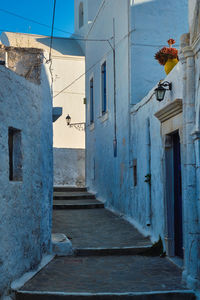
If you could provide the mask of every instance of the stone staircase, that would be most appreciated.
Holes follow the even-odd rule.
[[[54,191],[54,198],[53,209],[87,209],[100,208],[104,208],[104,204],[99,201],[97,201],[95,195],[88,193],[86,188],[70,188],[64,187],[60,188],[55,186]]]
[[[72,243],[74,250],[74,255],[66,257],[56,257],[34,277],[30,280],[20,289],[16,291],[16,300],[54,300],[58,299],[89,300],[133,299],[138,300],[165,300],[169,299],[184,300],[191,300],[196,299],[194,293],[186,288],[181,280],[181,270],[174,265],[166,258],[161,258],[159,255],[163,248],[153,246],[148,238],[143,237],[134,227],[119,216],[112,213],[104,208],[104,204],[96,199],[95,195],[87,192],[87,188],[55,187],[54,192],[53,215],[53,233],[64,233]]]

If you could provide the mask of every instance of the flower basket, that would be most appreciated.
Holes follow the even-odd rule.
[[[166,74],[169,74],[170,72],[178,62],[179,60],[178,55],[178,51],[177,49],[172,47],[173,44],[175,44],[175,40],[173,39],[169,39],[168,42],[169,47],[164,47],[158,51],[155,55],[155,58],[160,64],[165,66],[165,70]]]

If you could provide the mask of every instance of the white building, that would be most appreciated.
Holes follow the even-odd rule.
[[[188,22],[188,0],[168,1],[163,6],[163,1],[142,0],[138,1],[111,0],[93,1],[94,6],[87,0],[75,1],[76,34],[84,35],[86,42],[81,44],[86,56],[86,97],[87,101],[86,116],[86,183],[108,207],[122,213],[145,234],[151,236],[152,241],[158,241],[160,235],[167,255],[184,268],[183,277],[189,287],[198,289],[200,285],[199,228],[200,224],[199,201],[199,101],[198,93],[199,67],[198,57],[199,45],[198,35],[200,31],[199,18],[199,1],[189,1],[189,19],[191,36],[185,35],[181,38],[180,57],[180,62],[168,76],[165,80],[172,83],[172,91],[167,91],[163,102],[156,101],[155,90],[156,84],[166,77],[162,68],[154,59],[154,55],[169,38],[174,38],[179,46],[179,41],[182,34],[189,31]],[[91,7],[93,12],[90,16]]]
[[[0,176],[0,234],[1,238],[0,247],[0,296],[9,289],[12,281],[18,278],[31,269],[35,268],[40,262],[43,257],[51,252],[51,229],[52,209],[53,187],[53,150],[52,113],[52,100],[48,77],[49,75],[48,70],[43,63],[43,51],[38,49],[34,49],[7,47],[8,48],[0,47],[0,58],[1,62],[0,69]],[[2,63],[5,57],[5,52],[7,57],[6,68]]]
[[[51,85],[53,93],[53,107],[62,107],[62,115],[54,122],[53,129],[54,134],[53,138],[54,154],[54,185],[76,185],[81,186],[85,185],[85,132],[78,130],[74,127],[67,126],[66,117],[69,113],[73,123],[85,122],[85,106],[84,102],[85,94],[85,59],[82,51],[76,40],[64,38],[53,38],[52,49],[51,53],[52,63],[47,63],[47,68],[51,69],[50,85]],[[35,48],[43,49],[46,53],[45,55],[47,60],[49,59],[50,45],[50,37],[38,35],[5,32],[1,34],[1,40],[4,45],[7,46]]]

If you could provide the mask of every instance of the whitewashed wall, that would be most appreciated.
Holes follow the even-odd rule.
[[[73,186],[84,187],[85,185],[85,151],[84,149],[80,149],[58,148],[54,148],[54,185],[57,186],[61,185],[62,186]]]
[[[81,122],[85,122],[85,106],[84,102],[85,94],[85,58],[78,42],[64,38],[53,38],[52,59],[52,64],[46,64],[47,69],[51,68],[50,85],[52,84],[53,94],[54,97],[53,102],[53,107],[62,107],[62,115],[53,125],[53,145],[55,149],[54,154],[55,155],[54,160],[54,184],[56,185],[62,183],[69,186],[69,182],[75,183],[76,181],[79,182],[79,178],[85,174],[84,159],[84,155],[82,155],[82,160],[79,166],[75,158],[79,155],[80,149],[85,149],[85,131],[79,131],[73,127],[71,128],[66,125],[66,117],[69,113],[72,119],[72,123]],[[5,46],[32,47],[43,49],[47,52],[47,60],[49,50],[50,38],[44,36],[5,32],[1,34],[1,39]],[[66,160],[62,164],[58,161],[61,157]],[[72,179],[66,177],[64,173],[69,174],[71,173]],[[68,169],[68,161],[72,161],[70,166]],[[60,178],[63,174],[63,179]],[[63,153],[65,150],[65,156]]]
[[[87,115],[87,123],[86,146],[87,184],[92,190],[96,191],[102,200],[106,200],[118,210],[127,214],[129,210],[130,198],[129,173],[131,161],[131,150],[132,146],[131,135],[130,105],[140,101],[157,82],[159,80],[165,77],[163,69],[154,59],[154,55],[158,47],[146,47],[149,43],[154,45],[160,44],[163,37],[163,43],[170,37],[175,35],[175,38],[181,35],[183,30],[187,30],[187,10],[186,1],[182,2],[171,3],[172,7],[168,9],[163,8],[161,1],[128,1],[117,0],[102,2],[101,9],[89,35],[88,38],[97,38],[110,39],[113,35],[113,18],[115,18],[116,44],[116,91],[117,135],[118,153],[115,159],[113,151],[114,127],[114,112],[113,55],[112,50],[107,42],[86,42],[86,70],[90,70],[86,75]],[[108,105],[108,113],[103,118],[101,115],[101,93],[100,68],[105,59],[107,62],[107,83]],[[94,77],[94,101],[95,105],[94,112],[94,126],[90,126],[89,119],[89,81],[92,76]],[[173,9],[173,14],[178,14],[176,18],[171,19],[171,11],[175,4],[178,9]],[[128,29],[132,31],[132,33],[129,40]],[[133,45],[134,42],[140,43],[140,46]],[[170,27],[165,25],[170,23]],[[179,44],[179,37],[177,41]]]
[[[130,191],[131,195],[129,199],[129,204],[126,208],[126,214],[133,218],[138,226],[145,232],[149,232],[153,240],[158,240],[160,235],[164,239],[164,225],[165,217],[164,206],[165,190],[164,159],[164,142],[161,130],[161,122],[155,117],[155,113],[176,99],[183,99],[183,69],[180,62],[170,73],[165,79],[166,80],[172,83],[172,91],[167,91],[164,101],[161,102],[157,101],[154,91],[155,87],[149,92],[147,96],[142,99],[139,103],[132,107],[131,112],[131,144],[130,162],[137,158],[137,186],[134,186],[133,169],[130,167]],[[150,156],[151,189],[151,199],[149,199],[147,188],[148,183],[145,182],[148,166],[148,151]],[[147,140],[146,125],[147,119],[149,119],[150,147],[148,148]],[[150,201],[151,213],[151,220],[148,219],[148,211],[149,203]],[[167,125],[173,129],[173,121],[169,121],[172,122]],[[150,220],[150,226],[148,226]]]
[[[127,2],[121,1],[106,1],[102,7],[100,14],[95,23],[92,30],[89,35],[89,38],[99,38],[108,39],[113,36],[113,18],[115,18],[116,42],[116,68],[117,72],[116,77],[117,124],[118,154],[117,158],[114,158],[113,153],[114,127],[114,114],[113,99],[114,95],[113,80],[113,52],[108,42],[97,42],[95,43],[87,42],[86,47],[86,70],[92,69],[87,73],[86,78],[87,110],[87,131],[86,146],[87,184],[91,189],[96,191],[101,199],[110,201],[120,206],[122,205],[121,200],[122,195],[125,202],[126,196],[124,193],[126,184],[126,180],[120,181],[120,172],[126,173],[129,167],[127,154],[128,152],[129,130],[120,130],[123,128],[128,128],[128,59],[128,39],[124,38],[127,34],[128,27],[127,8]],[[101,65],[106,60],[107,67],[107,93],[108,111],[103,117],[101,111]],[[89,79],[93,76],[94,80],[94,125],[90,126],[89,113]],[[115,176],[114,174],[119,174],[119,176]]]
[[[188,32],[188,0],[170,0],[163,2],[163,0],[135,0],[131,2],[130,11],[130,41],[131,81],[131,105],[140,102],[143,97],[148,93],[159,80],[165,77],[165,73],[163,68],[154,58],[155,53],[163,46],[168,46],[167,41],[170,38],[175,39],[177,48],[179,48],[179,42],[181,34]]]
[[[11,281],[19,277],[25,272],[37,266],[44,254],[51,251],[51,218],[53,186],[52,119],[52,101],[48,78],[48,74],[42,66],[41,75],[41,84],[35,84],[16,74],[3,66],[0,66],[0,80],[1,84],[0,101],[0,184],[0,233],[1,237],[0,250],[0,295],[10,286]],[[23,179],[21,182],[9,181],[8,127],[13,127],[20,130],[22,135],[22,165]]]
[[[85,71],[85,59],[81,50],[77,42],[63,38],[54,38],[52,47],[52,64],[46,64],[47,69],[52,69],[52,78],[49,78],[50,82],[50,86],[52,84],[54,100],[53,101],[53,106],[59,106],[63,108],[63,115],[53,124],[54,138],[54,147],[61,148],[85,148],[85,133],[67,127],[65,118],[68,113],[72,118],[72,122],[85,122],[85,106],[83,102],[85,95],[85,77],[83,76]],[[5,32],[1,34],[1,40],[3,44],[7,46],[35,48],[44,49],[47,53],[47,60],[48,56],[50,42],[50,38],[45,36],[16,33]],[[81,78],[57,96],[56,95],[78,78],[79,77]]]

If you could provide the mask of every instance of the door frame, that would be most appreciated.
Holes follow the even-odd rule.
[[[176,130],[174,131],[169,133],[165,135],[164,140],[164,152],[165,160],[164,158],[165,166],[164,165],[165,173],[165,226],[165,238],[166,252],[168,256],[174,257],[175,255],[175,210],[174,203],[175,205],[174,192],[174,164],[173,141],[173,134],[177,133],[179,134],[180,142],[180,153],[182,153],[181,148],[182,148],[181,139],[181,134],[180,130]],[[183,214],[183,200],[182,202],[182,216]],[[183,218],[182,220],[182,230],[183,228]],[[183,238],[183,232],[182,234],[182,240]]]

